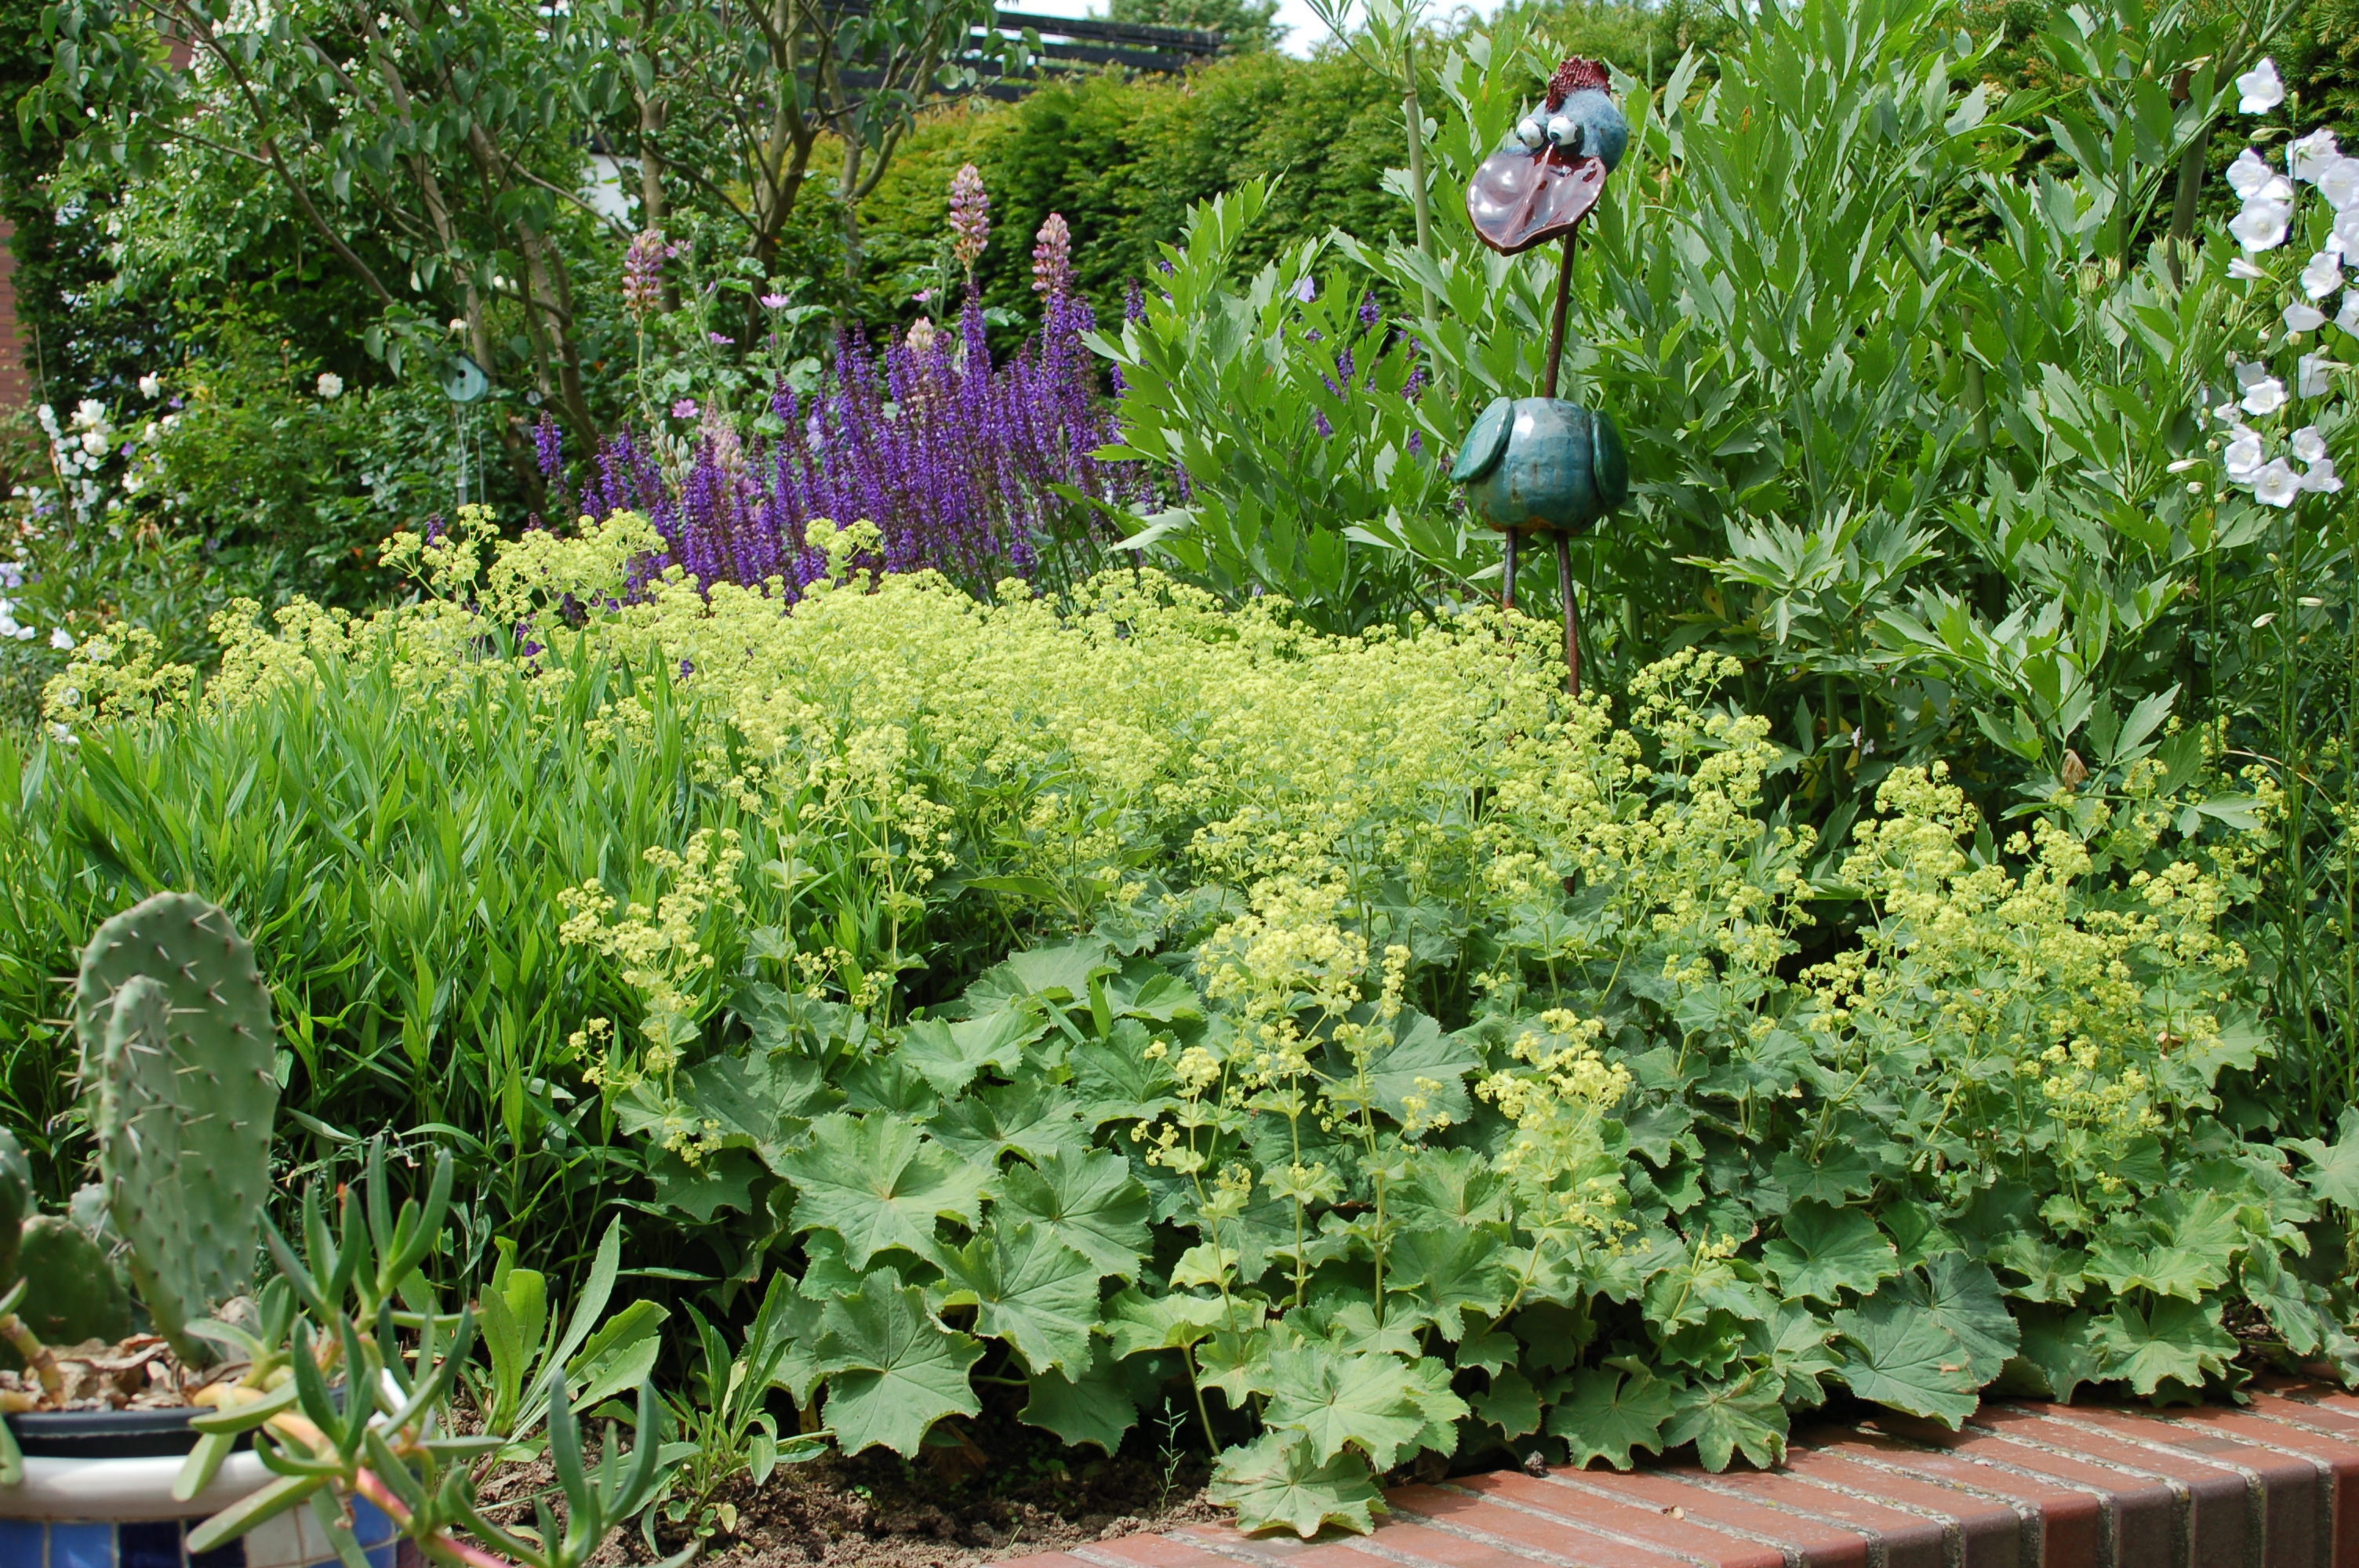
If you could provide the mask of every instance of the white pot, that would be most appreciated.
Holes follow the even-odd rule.
[[[187,1503],[172,1498],[171,1488],[183,1463],[182,1455],[148,1454],[131,1457],[60,1457],[42,1454],[38,1439],[27,1435],[24,1479],[14,1487],[0,1487],[0,1568],[334,1568],[336,1552],[309,1506],[298,1506],[212,1552],[191,1558],[185,1549],[186,1532],[205,1519],[266,1485],[275,1477],[250,1451],[231,1454],[207,1490]],[[390,1518],[363,1498],[353,1501],[354,1532],[373,1568],[405,1568],[397,1558],[416,1561],[414,1552],[403,1552]]]

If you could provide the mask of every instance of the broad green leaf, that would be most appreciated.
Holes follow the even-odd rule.
[[[879,1114],[858,1118],[838,1111],[813,1122],[809,1143],[782,1159],[780,1169],[799,1189],[793,1221],[799,1229],[825,1228],[841,1237],[848,1263],[862,1270],[878,1250],[898,1247],[923,1255],[931,1250],[937,1218],[951,1217],[971,1226],[977,1223],[989,1173],[944,1152],[900,1119]]]
[[[1925,1306],[1937,1325],[1955,1338],[1970,1358],[1972,1373],[1980,1383],[1993,1379],[2019,1344],[2019,1330],[2003,1301],[1994,1275],[1986,1265],[1953,1252],[1935,1258],[1919,1273],[1905,1277],[1885,1293]]]
[[[1251,1395],[1271,1393],[1273,1376],[1267,1357],[1267,1336],[1258,1333],[1239,1334],[1219,1328],[1195,1348],[1197,1380],[1201,1388],[1220,1390],[1231,1411],[1249,1411]]]
[[[2101,1237],[2091,1247],[2085,1273],[2120,1295],[2137,1290],[2196,1302],[2226,1281],[2228,1259],[2205,1256],[2185,1248],[2144,1243],[2135,1233],[2145,1227],[2131,1227],[2129,1235],[2113,1234]]]
[[[2062,1305],[2071,1303],[2082,1291],[2089,1255],[2079,1249],[2066,1249],[2027,1231],[2008,1236],[1988,1250],[1988,1260],[1995,1267],[2024,1277],[2025,1284],[2002,1286],[2007,1294],[2027,1302]]]
[[[1231,1318],[1244,1315],[1217,1298],[1171,1294],[1150,1297],[1135,1289],[1123,1291],[1107,1303],[1103,1326],[1117,1358],[1159,1349],[1176,1349],[1194,1345],[1208,1336],[1215,1326],[1229,1326]]]
[[[919,1070],[897,1052],[862,1058],[844,1070],[840,1080],[845,1093],[844,1108],[854,1113],[866,1112],[924,1121],[940,1108],[941,1097]]]
[[[1117,974],[1106,976],[1103,983],[1103,999],[1115,1018],[1135,1017],[1163,1024],[1201,1016],[1201,1003],[1193,989],[1177,976],[1147,959],[1133,959]]]
[[[986,1065],[1012,1077],[1023,1061],[1025,1047],[1046,1033],[1051,1025],[1038,1011],[1008,1007],[954,1022],[933,1019],[913,1022],[904,1029],[897,1054],[946,1098],[961,1093]]]
[[[1834,1322],[1842,1339],[1843,1364],[1838,1374],[1860,1398],[1938,1421],[1955,1431],[1977,1407],[1980,1383],[1966,1348],[1922,1304],[1878,1296],[1858,1309],[1837,1314]]]
[[[1596,1368],[1574,1373],[1571,1393],[1550,1411],[1547,1431],[1568,1443],[1571,1464],[1580,1468],[1602,1457],[1617,1469],[1630,1469],[1636,1448],[1657,1454],[1662,1446],[1661,1430],[1674,1413],[1677,1387],[1644,1371],[1629,1372],[1610,1368]]]
[[[1088,1147],[1089,1139],[1067,1090],[1035,1080],[972,1093],[944,1107],[929,1126],[928,1132],[945,1148],[980,1168],[995,1169],[1010,1150],[1036,1162],[1060,1151],[1081,1152]]]
[[[1514,1336],[1502,1330],[1495,1328],[1481,1335],[1468,1337],[1459,1345],[1454,1363],[1462,1369],[1479,1369],[1495,1377],[1499,1372],[1516,1366],[1520,1352]]]
[[[1765,1245],[1763,1263],[1788,1295],[1837,1303],[1845,1289],[1864,1295],[1872,1293],[1881,1281],[1898,1272],[1897,1251],[1866,1213],[1854,1208],[1832,1208],[1814,1199],[1795,1203],[1783,1218],[1781,1237]]]
[[[1830,1144],[1813,1162],[1792,1149],[1780,1153],[1772,1164],[1772,1176],[1785,1187],[1791,1202],[1812,1199],[1838,1207],[1853,1198],[1869,1196],[1875,1186],[1875,1172],[1865,1154],[1850,1143],[1840,1141]]]
[[[1058,1148],[1031,1165],[1014,1165],[1001,1176],[998,1210],[1002,1215],[1035,1218],[1060,1240],[1087,1256],[1101,1274],[1133,1281],[1150,1241],[1147,1227],[1148,1197],[1123,1155],[1111,1150]]]
[[[2173,1298],[2158,1299],[2150,1312],[2125,1301],[2092,1325],[2093,1344],[2104,1359],[2105,1377],[2124,1379],[2141,1397],[2153,1396],[2167,1379],[2190,1390],[2201,1390],[2207,1374],[2223,1375],[2237,1349],[2236,1341],[2221,1324],[2222,1305],[2216,1301],[2207,1306]]]
[[[1137,1421],[1136,1407],[1104,1344],[1094,1341],[1086,1370],[1073,1379],[1053,1369],[1035,1373],[1029,1379],[1030,1397],[1021,1417],[1025,1422],[1049,1430],[1067,1444],[1094,1444],[1110,1456],[1119,1449],[1123,1437]]]
[[[824,1104],[830,1095],[818,1060],[783,1051],[756,1049],[738,1054],[723,1054],[681,1070],[676,1076],[681,1101],[703,1121],[703,1137],[744,1141],[773,1171],[790,1142],[801,1134],[810,1110]]]
[[[1364,1295],[1348,1299],[1338,1290],[1286,1314],[1286,1325],[1307,1338],[1321,1339],[1347,1355],[1373,1354],[1394,1355],[1413,1360],[1421,1354],[1415,1325],[1405,1325],[1397,1316],[1377,1324],[1372,1301]]]
[[[1408,1011],[1395,1022],[1395,1042],[1374,1052],[1368,1063],[1367,1096],[1375,1108],[1397,1121],[1408,1119],[1407,1101],[1413,1097],[1425,1102],[1423,1115],[1446,1114],[1455,1122],[1463,1122],[1473,1112],[1463,1078],[1482,1066],[1473,1044],[1444,1033],[1437,1021],[1423,1012]],[[1356,1077],[1352,1062],[1332,1047],[1326,1057],[1326,1070],[1340,1082],[1328,1097],[1342,1105],[1352,1100],[1351,1082]]]
[[[1393,1186],[1387,1195],[1388,1212],[1405,1232],[1431,1227],[1483,1225],[1508,1218],[1508,1195],[1506,1183],[1488,1158],[1475,1149],[1421,1149],[1409,1160],[1408,1179]]]
[[[1384,1281],[1388,1315],[1397,1312],[1438,1327],[1443,1338],[1455,1344],[1463,1335],[1465,1313],[1478,1313],[1486,1320],[1499,1314],[1516,1285],[1515,1274],[1503,1257],[1504,1247],[1496,1231],[1487,1227],[1408,1227],[1392,1233]]]
[[[824,1414],[842,1454],[853,1454],[879,1444],[913,1458],[934,1422],[944,1416],[981,1412],[969,1376],[984,1347],[973,1336],[945,1328],[927,1311],[922,1290],[900,1284],[893,1271],[877,1270],[867,1276],[859,1293],[829,1302],[821,1314],[819,1354],[828,1370]]]
[[[984,972],[966,990],[965,999],[976,1017],[1016,1006],[1027,998],[1037,998],[1049,1004],[1071,1005],[1086,1001],[1092,979],[1118,973],[1121,967],[1112,959],[1110,947],[1101,940],[1086,939],[1020,952]]]
[[[1109,1036],[1090,1038],[1072,1047],[1066,1059],[1072,1072],[1072,1087],[1084,1118],[1094,1128],[1111,1120],[1149,1119],[1177,1105],[1177,1086],[1167,1056],[1149,1058],[1145,1053],[1152,1039],[1147,1028],[1135,1019],[1119,1020]]]
[[[1770,1371],[1784,1380],[1784,1400],[1790,1407],[1813,1407],[1824,1401],[1824,1390],[1820,1379],[1836,1372],[1841,1365],[1829,1345],[1833,1332],[1832,1325],[1798,1302],[1782,1302],[1768,1318],[1747,1326],[1745,1346],[1746,1355],[1767,1358]]]
[[[1471,1416],[1471,1407],[1450,1387],[1455,1372],[1449,1363],[1440,1357],[1423,1357],[1407,1363],[1410,1380],[1410,1397],[1425,1419],[1423,1428],[1403,1454],[1430,1450],[1447,1459],[1456,1454],[1461,1423]]]
[[[764,1166],[751,1151],[742,1148],[723,1148],[706,1153],[694,1164],[669,1150],[660,1152],[648,1167],[656,1203],[679,1211],[700,1223],[710,1223],[723,1210],[749,1213],[754,1208],[753,1185],[765,1178]]]
[[[2301,1180],[2319,1199],[2337,1205],[2349,1213],[2359,1214],[2359,1107],[2343,1109],[2337,1125],[2337,1141],[2332,1145],[2316,1139],[2288,1140],[2282,1145],[2304,1154],[2309,1163],[2299,1173]]]
[[[1406,1365],[1392,1357],[1374,1355],[1347,1356],[1321,1342],[1273,1350],[1270,1358],[1273,1394],[1263,1414],[1266,1426],[1305,1433],[1318,1459],[1323,1463],[1351,1445],[1363,1451],[1378,1473],[1392,1467],[1406,1448],[1413,1447],[1425,1422]]]
[[[1734,1381],[1688,1387],[1678,1394],[1670,1421],[1662,1433],[1667,1447],[1692,1442],[1705,1468],[1715,1473],[1726,1469],[1735,1453],[1741,1452],[1749,1463],[1763,1469],[1784,1462],[1788,1421],[1780,1395],[1782,1379],[1756,1369]]]
[[[1511,1369],[1493,1374],[1488,1389],[1471,1401],[1474,1415],[1498,1428],[1502,1436],[1510,1442],[1538,1431],[1541,1419],[1541,1408],[1538,1392],[1522,1372]]]
[[[1008,1340],[1032,1372],[1054,1369],[1070,1374],[1090,1364],[1091,1336],[1099,1316],[1099,1272],[1084,1255],[1061,1242],[1037,1221],[996,1223],[961,1249],[941,1249],[936,1256],[945,1276],[938,1288],[942,1306],[974,1306],[978,1334]]]
[[[1248,1532],[1285,1527],[1308,1540],[1330,1523],[1361,1533],[1373,1531],[1373,1512],[1384,1509],[1381,1490],[1364,1458],[1355,1453],[1341,1453],[1321,1461],[1310,1442],[1296,1431],[1269,1431],[1252,1444],[1225,1451],[1205,1494],[1209,1501],[1236,1509],[1239,1527]]]
[[[2093,1339],[2091,1314],[2085,1310],[2068,1312],[2036,1305],[2026,1309],[2021,1319],[2022,1341],[2017,1354],[2006,1369],[2008,1383],[2027,1383],[2042,1395],[2068,1404],[2081,1385],[2104,1377],[2104,1359]]]

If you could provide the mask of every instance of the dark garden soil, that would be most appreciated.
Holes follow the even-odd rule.
[[[878,1448],[848,1459],[832,1454],[806,1464],[782,1465],[760,1487],[742,1476],[718,1500],[734,1508],[734,1526],[712,1534],[700,1562],[732,1568],[788,1568],[824,1563],[832,1568],[958,1568],[1105,1539],[1231,1517],[1201,1498],[1209,1469],[1190,1429],[1175,1435],[1186,1452],[1174,1452],[1151,1424],[1134,1429],[1120,1453],[1109,1458],[1094,1448],[1067,1449],[1041,1430],[986,1416],[940,1422],[916,1462]],[[689,1544],[689,1530],[664,1525],[656,1532],[660,1552],[650,1552],[636,1526],[616,1533],[592,1568],[638,1568]],[[520,1496],[554,1484],[545,1464],[519,1468],[499,1490]]]

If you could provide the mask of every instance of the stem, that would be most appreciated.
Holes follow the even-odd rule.
[[[1406,29],[1402,44],[1404,87],[1403,110],[1408,143],[1408,167],[1415,221],[1418,250],[1430,261],[1433,258],[1430,196],[1427,178],[1423,125],[1414,51],[1415,40],[1413,29]],[[1424,315],[1430,319],[1437,315],[1437,303],[1430,287],[1421,289]]]
[[[36,1376],[47,1396],[54,1399],[63,1395],[63,1380],[50,1351],[12,1311],[0,1316],[0,1337],[5,1337]]]
[[[1506,531],[1504,552],[1504,572],[1501,599],[1503,611],[1514,609],[1517,560],[1518,534],[1511,528]]]
[[[1569,535],[1560,532],[1555,536],[1555,546],[1564,620],[1564,651],[1568,670],[1566,689],[1569,696],[1579,697],[1581,688],[1580,637],[1579,611],[1571,574]]]

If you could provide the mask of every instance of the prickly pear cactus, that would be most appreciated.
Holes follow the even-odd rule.
[[[135,1329],[129,1298],[100,1244],[61,1215],[38,1215],[23,1222],[17,1255],[18,1269],[30,1284],[16,1314],[36,1337],[50,1346],[72,1346],[92,1338],[113,1343],[129,1336]]]
[[[28,1160],[13,1134],[0,1129],[0,1288],[4,1288],[17,1277],[18,1233],[22,1221],[36,1210]]]
[[[220,908],[192,895],[163,892],[103,924],[84,954],[75,1000],[84,1083],[111,1217],[128,1247],[131,1272],[157,1327],[186,1364],[208,1365],[219,1353],[186,1330],[218,1303],[246,1289],[268,1186],[268,1157],[277,1092],[273,1068],[275,1033],[269,999],[249,946]]]

